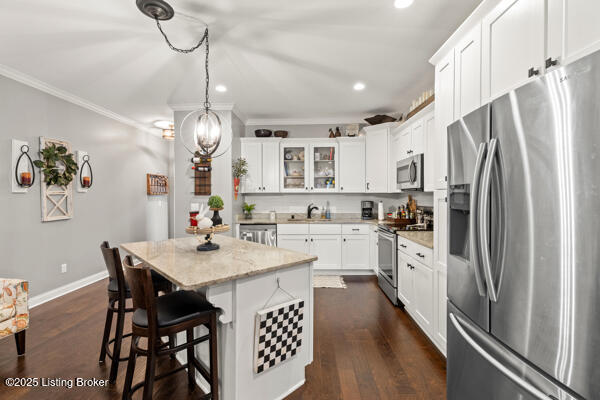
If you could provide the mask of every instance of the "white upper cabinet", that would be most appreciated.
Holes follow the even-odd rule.
[[[598,20],[600,13],[600,1],[596,0],[548,0],[548,43],[546,67],[551,68],[557,60],[561,64],[567,64],[573,61],[600,49],[600,24]]]
[[[310,166],[309,170],[310,174],[310,191],[315,192],[339,192],[339,162],[338,143],[335,141],[328,141],[310,145]]]
[[[458,44],[455,48],[455,104],[454,109],[455,113],[454,117],[457,119],[478,108],[481,104],[481,23],[469,32]]]
[[[339,188],[340,192],[349,193],[361,193],[365,192],[365,164],[366,156],[365,141],[363,137],[357,138],[344,138],[338,139],[339,145]]]
[[[382,124],[365,128],[366,134],[366,192],[375,193],[388,193],[388,175],[390,175],[389,151],[390,133],[390,124]]]
[[[434,171],[434,183],[436,189],[445,189],[447,185],[447,126],[454,121],[454,52],[453,50],[436,65],[435,74],[435,120],[436,128],[433,147],[434,151],[433,156],[435,160]]]
[[[241,186],[242,193],[274,193],[279,192],[279,147],[280,139],[265,139],[243,138],[241,142],[241,157],[245,158],[248,164],[248,174],[242,179]]]
[[[262,184],[263,192],[268,192],[272,193],[279,192],[279,170],[280,172],[279,163],[279,140],[275,140],[271,141],[265,142],[262,145]]]
[[[281,141],[280,152],[281,167],[280,172],[280,192],[309,192],[310,166],[309,162],[310,156],[310,144],[305,141]]]
[[[484,101],[493,99],[527,82],[543,72],[545,48],[545,0],[503,0],[482,20],[482,96]]]
[[[424,153],[425,149],[424,143],[425,141],[424,119],[418,119],[411,127],[410,143],[411,143],[409,151],[409,156],[411,156]]]
[[[424,165],[424,191],[429,192],[433,191],[435,187],[435,181],[434,177],[436,160],[435,161],[436,152],[435,148],[436,144],[435,137],[436,132],[435,121],[435,112],[431,112],[423,118],[424,131],[424,144],[425,148]]]
[[[257,141],[241,141],[241,157],[247,161],[248,167],[248,172],[246,176],[242,178],[241,187],[241,191],[244,193],[254,193],[261,192],[262,184],[262,171],[263,167],[262,152],[262,143]]]

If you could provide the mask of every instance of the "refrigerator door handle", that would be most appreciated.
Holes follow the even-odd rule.
[[[481,276],[479,254],[477,231],[477,212],[481,172],[485,157],[487,148],[487,143],[480,143],[478,151],[474,171],[473,182],[470,197],[469,231],[470,251],[470,260],[474,271],[475,279],[478,291],[481,297],[486,297],[486,289]]]
[[[454,327],[468,344],[481,356],[492,365],[501,372],[501,373],[520,387],[525,390],[539,400],[555,400],[553,397],[543,392],[516,374],[487,352],[464,330],[454,313],[449,313],[449,318]]]
[[[479,224],[479,241],[483,268],[490,301],[497,302],[498,298],[497,290],[493,278],[491,267],[491,262],[489,236],[490,204],[491,176],[491,172],[494,162],[498,145],[497,138],[490,139],[488,154],[481,180],[481,189],[480,191],[478,220]]]

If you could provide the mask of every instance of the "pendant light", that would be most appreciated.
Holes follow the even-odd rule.
[[[176,47],[172,44],[163,30],[160,21],[170,20],[174,15],[174,10],[169,4],[162,0],[136,0],[137,6],[142,13],[155,20],[158,28],[170,49],[176,52],[184,54],[192,53],[203,44],[205,44],[205,99],[203,109],[192,112],[197,114],[193,131],[193,148],[187,145],[188,140],[184,136],[184,130],[180,128],[180,134],[184,145],[194,156],[199,157],[205,161],[223,154],[215,155],[215,153],[219,147],[223,133],[223,129],[221,121],[218,115],[211,110],[211,104],[209,98],[210,77],[209,74],[209,31],[207,26],[203,35],[196,45],[188,49],[181,49]]]

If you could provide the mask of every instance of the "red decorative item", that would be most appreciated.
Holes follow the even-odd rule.
[[[21,175],[21,185],[27,186],[32,184],[32,177],[30,172],[22,172]]]
[[[239,190],[240,182],[240,178],[234,178],[234,199],[237,200]]]
[[[197,222],[196,217],[199,213],[198,211],[192,211],[188,214],[190,214],[190,226],[197,226]]]

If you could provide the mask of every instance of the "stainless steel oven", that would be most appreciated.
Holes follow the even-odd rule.
[[[393,304],[397,305],[398,300],[397,291],[397,235],[392,231],[381,225],[378,229],[378,265],[379,269],[378,280],[379,285],[383,291]]]
[[[417,154],[417,155],[406,158],[397,162],[396,171],[396,176],[397,188],[401,190],[423,190],[423,154]]]

